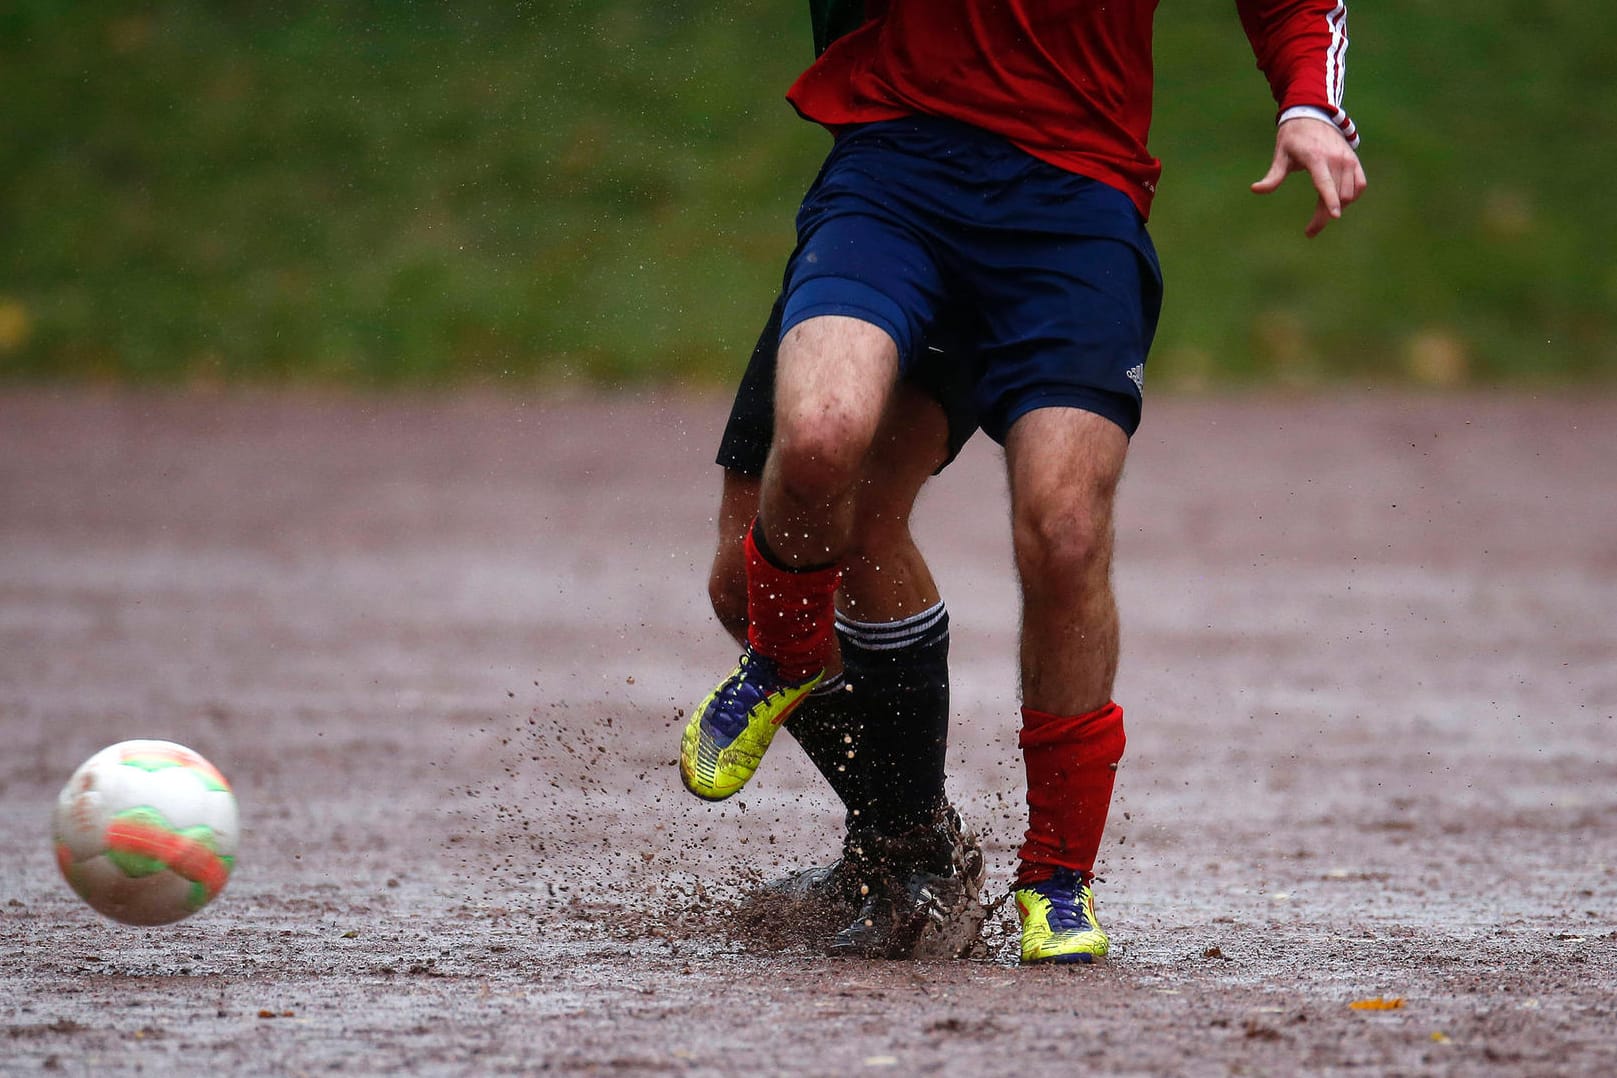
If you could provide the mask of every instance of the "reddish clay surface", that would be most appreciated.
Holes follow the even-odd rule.
[[[1002,914],[984,960],[889,962],[826,959],[786,938],[738,935],[733,903],[757,880],[827,856],[838,819],[792,745],[781,744],[747,793],[720,807],[684,795],[674,769],[678,719],[734,658],[704,603],[716,474],[709,462],[725,403],[717,398],[627,397],[540,402],[18,392],[0,395],[0,863],[0,1071],[631,1073],[1617,1074],[1617,400],[1368,395],[1153,402],[1125,478],[1119,525],[1125,655],[1119,688],[1131,733],[1097,894],[1117,949],[1106,967],[1019,970]],[[143,931],[101,921],[58,880],[47,838],[50,803],[71,769],[101,745],[133,736],[175,738],[207,754],[236,784],[246,825],[237,874],[217,904],[181,925]],[[994,886],[1006,885],[1023,795],[1013,735],[1015,611],[998,453],[983,441],[935,483],[917,525],[953,611],[956,700],[950,791],[986,840]],[[1393,1011],[1351,1008],[1375,996],[1402,999]]]

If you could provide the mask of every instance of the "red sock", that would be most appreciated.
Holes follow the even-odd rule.
[[[779,565],[768,556],[766,543],[761,543],[761,526],[756,520],[745,539],[748,598],[748,641],[754,650],[777,662],[783,676],[793,680],[803,680],[825,668],[834,644],[834,596],[840,581],[840,569],[835,565],[797,570]]]
[[[1048,879],[1058,867],[1078,870],[1087,878],[1092,875],[1107,818],[1117,766],[1125,747],[1122,708],[1113,702],[1085,715],[1059,716],[1022,708],[1023,724],[1019,740],[1024,755],[1028,785],[1029,825],[1021,851],[1016,886],[1025,886]]]

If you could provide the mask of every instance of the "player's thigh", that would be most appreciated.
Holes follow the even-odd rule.
[[[944,302],[943,276],[927,233],[932,224],[921,206],[921,191],[905,192],[927,185],[924,163],[883,143],[867,141],[858,133],[839,139],[798,211],[796,245],[786,267],[782,321],[783,345],[799,324],[828,316],[859,320],[886,333],[902,366],[907,368],[924,349],[926,330],[935,322]]]
[[[898,371],[909,368],[924,348],[926,330],[935,320],[944,296],[942,276],[925,233],[926,222],[916,197],[905,197],[907,179],[921,184],[926,163],[886,142],[858,132],[839,138],[797,214],[797,245],[788,263],[775,403],[777,450],[804,430],[829,433],[843,445],[849,437],[869,448]]]

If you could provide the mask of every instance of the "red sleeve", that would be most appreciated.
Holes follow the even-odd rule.
[[[1299,107],[1319,109],[1331,119],[1356,149],[1359,140],[1356,128],[1342,105],[1348,42],[1346,0],[1236,0],[1241,20],[1255,53],[1259,68],[1265,73],[1280,112]]]

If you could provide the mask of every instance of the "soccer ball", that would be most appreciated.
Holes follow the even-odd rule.
[[[232,870],[238,837],[237,804],[226,780],[205,758],[186,747],[167,741],[132,739],[98,751],[74,772],[59,796],[53,818],[53,832],[59,869],[75,892],[100,914],[133,925],[155,925],[175,922],[201,909],[221,892]]]

